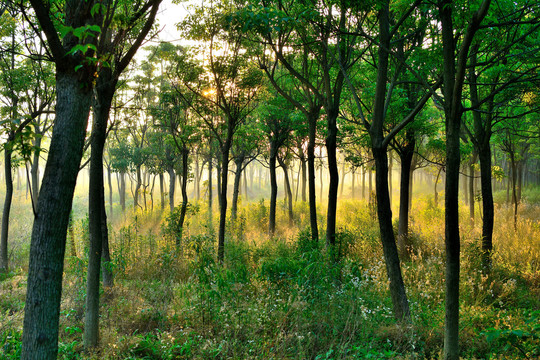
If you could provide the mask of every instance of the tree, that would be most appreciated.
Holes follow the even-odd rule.
[[[151,29],[161,0],[155,0],[128,2],[129,6],[125,7],[119,7],[120,1],[111,0],[103,3],[98,3],[98,13],[102,13],[102,22],[99,40],[97,44],[97,57],[109,64],[100,68],[96,82],[93,109],[94,113],[92,126],[91,143],[89,198],[89,221],[90,243],[88,267],[84,341],[85,348],[89,348],[97,345],[99,330],[99,278],[102,252],[104,256],[103,273],[105,286],[112,286],[112,275],[108,267],[110,261],[103,178],[103,154],[107,132],[109,115],[117,84],[121,74],[126,68]],[[119,17],[123,17],[124,23],[117,24]]]
[[[207,62],[197,78],[190,79],[183,84],[197,95],[198,99],[215,110],[222,121],[213,116],[202,115],[203,120],[218,141],[221,155],[220,218],[218,237],[218,260],[223,263],[224,257],[225,231],[227,208],[227,192],[229,165],[229,157],[234,135],[238,128],[254,109],[257,93],[261,83],[261,72],[250,63],[251,50],[246,47],[244,34],[229,26],[224,26],[230,18],[232,9],[241,5],[233,1],[216,4],[210,8],[197,8],[194,15],[190,16],[183,25],[187,30],[187,38],[204,42],[204,49]]]
[[[36,216],[32,230],[27,291],[21,355],[21,359],[56,359],[58,347],[58,327],[66,235],[76,179],[82,155],[88,117],[92,96],[94,76],[99,65],[95,55],[97,36],[100,32],[101,17],[95,6],[96,2],[91,0],[83,2],[73,0],[51,4],[36,0],[30,0],[31,4],[38,20],[41,31],[37,31],[37,24],[32,24],[39,38],[43,33],[47,39],[48,53],[56,66],[56,113],[49,151],[36,211]],[[26,14],[29,9],[22,9]]]
[[[8,272],[8,241],[10,214],[13,194],[13,184],[12,173],[13,161],[12,157],[14,153],[20,153],[25,161],[29,161],[32,153],[39,154],[39,150],[35,147],[40,140],[40,134],[36,134],[30,125],[38,123],[38,119],[53,100],[52,94],[46,92],[52,81],[50,67],[44,66],[42,61],[32,61],[28,56],[36,49],[28,48],[24,49],[22,45],[30,36],[24,28],[21,30],[20,21],[16,9],[11,6],[9,14],[0,18],[2,29],[0,33],[1,48],[0,55],[0,98],[3,105],[0,109],[0,113],[2,117],[0,132],[7,138],[2,146],[4,153],[4,166],[6,190],[3,207],[0,241],[0,272]],[[33,209],[37,198],[37,191],[31,192]],[[16,54],[27,51],[21,60]]]
[[[466,26],[465,33],[459,33],[461,42],[456,44],[454,33],[457,27],[454,21],[454,4],[448,0],[443,0],[438,3],[439,18],[441,26],[443,73],[443,89],[446,136],[446,171],[445,194],[445,252],[446,256],[445,291],[446,296],[445,311],[444,360],[454,360],[459,358],[459,293],[460,259],[459,210],[458,204],[459,184],[460,150],[460,132],[463,112],[462,97],[463,86],[470,49],[475,35],[488,11],[491,1],[483,0],[476,10],[470,9],[464,17]]]

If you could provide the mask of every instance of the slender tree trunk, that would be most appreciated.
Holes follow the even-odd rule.
[[[379,13],[379,33],[380,45],[378,51],[378,63],[377,78],[373,111],[373,120],[369,132],[371,139],[371,148],[375,163],[377,212],[382,245],[388,277],[390,284],[390,290],[393,306],[394,316],[398,322],[410,323],[410,311],[400,267],[400,262],[392,225],[392,215],[388,182],[388,162],[387,147],[383,145],[384,137],[383,133],[384,113],[384,105],[386,97],[386,87],[388,74],[390,39],[390,24],[389,1],[385,1],[381,6]]]
[[[399,214],[398,237],[398,247],[400,255],[403,257],[408,256],[410,244],[409,237],[409,208],[410,184],[412,159],[414,154],[415,142],[414,134],[407,132],[406,137],[407,135],[408,142],[400,154],[401,169],[400,180],[400,199]]]
[[[233,198],[231,208],[231,217],[234,222],[237,218],[238,201],[240,190],[240,186],[242,171],[242,167],[244,160],[244,156],[238,156],[235,160],[236,169],[233,188]]]
[[[88,264],[85,315],[84,346],[87,350],[94,347],[98,344],[99,334],[99,292],[101,261],[103,245],[103,222],[106,229],[106,215],[104,209],[105,199],[104,195],[103,166],[103,154],[109,113],[115,88],[115,82],[111,83],[111,76],[110,69],[102,71],[97,81],[95,96],[91,141],[90,173],[89,184],[89,229],[90,241],[88,255]]]
[[[181,150],[182,156],[182,165],[181,184],[182,202],[179,220],[178,219],[178,224],[180,231],[176,239],[176,245],[177,249],[181,248],[183,234],[183,230],[188,203],[187,185],[188,179],[188,166],[189,150],[184,144]]]
[[[269,233],[271,237],[275,234],[276,221],[276,207],[278,187],[277,184],[276,168],[277,152],[277,146],[276,141],[272,140],[270,142],[270,148],[269,165],[270,175],[271,193],[270,200],[269,223]]]
[[[366,199],[365,191],[366,189],[366,169],[365,165],[363,165],[362,170],[362,199]]]
[[[125,212],[126,204],[126,191],[125,176],[125,172],[120,172],[119,175],[120,182],[119,187],[119,196],[121,208],[123,213]]]
[[[471,220],[471,224],[474,225],[475,213],[475,176],[474,163],[475,165],[477,159],[477,155],[476,151],[474,151],[471,159],[469,165],[469,174],[470,176],[468,184],[469,184],[469,216]]]
[[[356,172],[354,168],[353,167],[351,178],[352,176],[352,183],[351,196],[353,200],[356,196],[355,191],[355,184]]]
[[[307,173],[306,160],[302,152],[302,156],[300,159],[301,164],[302,180],[302,201],[305,202],[307,201],[307,196],[306,192],[307,188],[306,183],[307,185]]]
[[[213,217],[212,210],[213,212],[213,176],[212,178],[213,166],[212,157],[210,154],[208,161],[208,213],[210,226],[212,227]]]
[[[12,164],[12,149],[8,146],[4,147],[4,167],[6,191],[4,201],[2,219],[2,223],[0,243],[0,273],[7,273],[9,269],[8,258],[8,245],[9,225],[10,215],[13,193]],[[12,141],[11,136],[7,139],[8,143]]]
[[[285,189],[286,197],[288,201],[288,213],[289,225],[292,226],[294,222],[293,206],[292,201],[292,190],[290,184],[288,173],[288,168],[285,162],[278,156],[277,159],[279,163],[283,170],[284,174]]]
[[[333,247],[335,246],[337,207],[337,201],[339,185],[339,176],[337,160],[337,115],[338,117],[337,109],[334,109],[337,111],[327,115],[327,125],[328,135],[326,139],[326,146],[328,157],[328,163],[330,178],[328,193],[326,241],[328,246]]]
[[[62,68],[58,69],[56,79],[57,97],[55,122],[37,206],[37,214],[33,225],[28,276],[21,358],[25,360],[56,359],[58,350],[58,330],[66,236],[76,180],[82,155],[92,92],[79,81],[79,75],[73,72],[71,65],[65,65],[66,69]]]
[[[163,210],[165,205],[164,184],[164,175],[165,174],[161,173],[159,175],[160,194],[160,206],[161,210]]]
[[[487,147],[485,143],[480,146],[479,153],[481,180],[482,206],[483,211],[482,232],[482,258],[483,268],[489,270],[491,267],[491,257],[493,246],[492,241],[494,222],[494,211],[493,194],[491,180],[491,150],[489,145],[489,141],[487,141]]]
[[[168,170],[169,178],[169,201],[170,213],[172,214],[174,211],[175,203],[174,199],[175,195],[175,191],[176,175],[173,166],[169,166]]]
[[[111,169],[110,165],[107,165],[107,176],[109,192],[109,201],[110,217],[114,216],[113,215],[113,197],[112,186]]]
[[[194,181],[195,191],[196,200],[198,201],[200,198],[200,181],[199,162],[199,157],[198,153],[196,153],[195,158],[195,177]]]
[[[36,208],[39,195],[39,174],[40,152],[42,138],[38,136],[33,140],[35,149],[33,155],[33,159],[30,172],[31,173],[32,191],[33,200],[34,204],[34,208]]]
[[[343,192],[344,188],[345,180],[346,173],[345,162],[343,162],[342,167],[342,178],[341,183],[339,196],[342,197],[343,197]]]
[[[307,149],[308,173],[309,201],[310,217],[311,235],[313,242],[318,242],[318,238],[319,238],[317,222],[316,201],[315,174],[315,155],[314,151],[315,147],[316,127],[319,111],[311,113],[308,119],[309,128],[308,145]]]
[[[225,231],[226,225],[227,203],[227,192],[228,178],[229,156],[231,146],[232,142],[233,132],[232,126],[228,126],[228,131],[227,138],[222,148],[221,180],[220,207],[220,218],[218,238],[218,261],[223,264],[224,258]]]

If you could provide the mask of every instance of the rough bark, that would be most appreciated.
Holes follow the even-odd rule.
[[[82,155],[91,98],[91,90],[88,83],[81,83],[77,74],[73,73],[72,64],[67,64],[65,69],[57,66],[57,75],[56,79],[57,89],[56,116],[37,208],[37,215],[33,225],[29,267],[21,358],[35,360],[56,358],[58,347],[58,326],[66,236],[76,180]],[[36,7],[37,0],[31,2]]]

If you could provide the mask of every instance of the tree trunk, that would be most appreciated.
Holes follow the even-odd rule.
[[[228,129],[227,138],[222,148],[222,157],[221,172],[220,215],[220,219],[218,237],[218,261],[223,264],[224,258],[224,249],[226,224],[227,202],[228,169],[229,161],[229,155],[232,142],[233,132],[232,126],[229,126]]]
[[[63,269],[67,230],[75,186],[81,160],[92,93],[89,88],[79,81],[79,75],[74,73],[71,65],[64,65],[66,69],[57,67],[56,85],[57,91],[56,114],[47,161],[38,201],[37,214],[33,225],[28,276],[21,359],[56,359],[58,346],[58,329]]]
[[[210,227],[212,230],[213,226],[212,227],[213,220],[213,213],[212,215],[213,209],[213,176],[212,178],[213,166],[212,157],[210,154],[208,161],[208,215]]]
[[[93,348],[98,344],[99,334],[99,292],[101,261],[103,245],[103,223],[106,230],[106,215],[104,209],[105,204],[103,174],[103,155],[106,138],[107,124],[116,82],[111,82],[111,71],[107,70],[102,70],[97,80],[95,95],[91,142],[90,172],[89,185],[89,231],[90,241],[88,255],[87,288],[86,294],[84,344],[85,349]]]
[[[400,255],[403,257],[408,256],[410,244],[409,237],[409,218],[410,188],[411,168],[415,145],[415,136],[409,129],[406,133],[407,140],[407,144],[399,154],[401,163],[400,186],[399,224],[398,227],[398,247]]]
[[[8,258],[8,245],[9,225],[10,215],[13,193],[12,164],[12,150],[9,144],[12,140],[10,135],[7,141],[7,146],[4,147],[4,167],[6,191],[4,202],[2,218],[2,223],[0,243],[0,273],[7,273],[9,269]]]
[[[393,306],[394,316],[399,323],[410,323],[410,311],[400,267],[400,262],[392,225],[392,218],[388,182],[388,162],[387,147],[383,145],[384,137],[383,130],[384,116],[384,105],[386,97],[386,89],[389,61],[390,36],[389,1],[386,1],[381,7],[379,13],[379,35],[380,43],[378,51],[378,63],[377,78],[373,111],[373,120],[369,132],[371,139],[371,148],[375,163],[377,212],[382,245],[388,277],[390,284],[390,290]]]
[[[136,184],[135,191],[133,195],[134,201],[134,211],[137,211],[137,207],[139,207],[140,194],[140,190],[142,183],[141,169],[141,165],[137,165],[136,170]]]
[[[328,158],[328,165],[330,177],[328,193],[327,218],[326,240],[327,246],[334,248],[335,246],[337,206],[337,201],[339,186],[339,176],[337,160],[337,119],[338,113],[336,108],[336,112],[334,112],[327,114],[327,127],[328,135],[326,139],[326,146]]]
[[[174,211],[175,204],[174,203],[175,190],[176,176],[173,166],[172,165],[168,167],[169,181],[169,201],[170,213],[172,214]]]
[[[307,190],[306,182],[307,184],[307,175],[306,160],[302,152],[302,156],[300,158],[301,165],[302,181],[302,201],[305,202],[307,201],[306,188]]]
[[[109,192],[109,201],[110,217],[114,216],[113,215],[113,195],[112,186],[111,169],[110,165],[107,165],[107,176]]]
[[[491,180],[491,150],[489,145],[489,141],[486,143],[482,144],[479,150],[479,154],[481,178],[482,208],[483,212],[482,225],[482,263],[484,269],[491,269],[491,257],[493,246],[492,242],[494,222],[494,211],[493,194]]]
[[[34,144],[35,149],[33,155],[33,159],[30,172],[31,173],[32,191],[32,196],[34,204],[34,209],[37,208],[37,203],[39,195],[39,174],[40,152],[42,138],[38,136],[34,140]]]
[[[199,161],[199,157],[198,152],[195,156],[195,172],[194,170],[195,175],[194,184],[195,188],[195,192],[196,200],[198,201],[200,198],[200,182]]]
[[[231,208],[231,217],[234,222],[237,218],[238,201],[240,190],[240,184],[242,172],[242,167],[244,160],[244,156],[238,156],[235,160],[236,169],[233,188],[233,198]]]
[[[475,150],[472,155],[472,157],[469,164],[469,176],[470,174],[469,183],[469,216],[471,220],[471,224],[474,225],[475,213],[475,176],[474,163],[475,165],[477,158],[477,154]]]
[[[289,225],[292,226],[294,222],[293,206],[292,199],[292,190],[290,184],[288,173],[288,168],[285,162],[278,156],[277,159],[279,163],[283,170],[284,174],[285,189],[286,197],[288,201],[288,213]]]
[[[307,150],[308,172],[309,201],[310,217],[311,237],[314,242],[318,242],[318,238],[319,238],[317,222],[316,199],[315,176],[315,156],[314,151],[315,147],[316,127],[319,111],[313,111],[308,118],[309,129],[308,144]]]
[[[276,141],[272,140],[270,142],[270,148],[269,165],[270,175],[271,193],[270,200],[269,223],[269,234],[272,238],[275,232],[276,222],[276,207],[278,187],[277,184],[276,168],[277,152],[277,146]]]
[[[188,203],[187,185],[188,181],[188,162],[189,152],[188,148],[184,144],[181,150],[182,156],[182,165],[181,184],[182,202],[179,220],[178,221],[179,233],[176,239],[176,244],[177,250],[181,248],[183,234],[183,230]]]
[[[161,173],[159,175],[160,194],[160,207],[162,211],[164,208],[165,203],[164,186],[164,175],[165,174]]]
[[[123,213],[125,212],[126,202],[126,194],[125,173],[120,171],[119,175],[120,179],[119,188],[119,196],[121,208]]]

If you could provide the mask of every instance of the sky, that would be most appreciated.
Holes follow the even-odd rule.
[[[167,41],[175,43],[180,42],[181,40],[180,32],[176,29],[176,24],[182,20],[188,14],[187,8],[190,2],[189,1],[183,2],[180,4],[173,4],[171,0],[163,0],[163,1],[158,11],[157,19],[159,23],[159,28],[162,29],[159,35],[159,39],[162,41]]]

